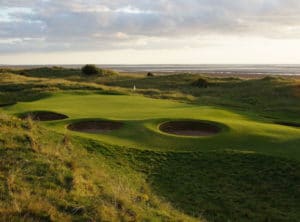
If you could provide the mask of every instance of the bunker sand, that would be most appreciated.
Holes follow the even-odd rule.
[[[170,121],[164,123],[160,125],[159,129],[163,132],[170,134],[185,136],[209,136],[217,134],[222,130],[220,128],[212,124],[204,122],[198,121]]]
[[[31,112],[23,114],[20,117],[23,119],[30,118],[37,121],[51,121],[67,119],[69,117],[66,115],[62,114],[53,112],[43,111],[33,111],[35,112]]]

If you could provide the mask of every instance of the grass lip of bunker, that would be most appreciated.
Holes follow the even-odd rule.
[[[67,128],[72,131],[80,132],[85,133],[94,133],[94,134],[110,132],[116,130],[120,129],[123,125],[123,123],[118,121],[104,120],[84,120],[76,122],[75,122],[68,125]]]
[[[219,124],[218,123],[208,122],[209,121],[195,120],[176,120],[172,121],[168,121],[163,123],[159,125],[159,130],[165,133],[173,135],[182,136],[202,137],[207,136],[212,136],[217,134],[221,132],[222,131],[222,127],[217,125]]]
[[[12,106],[18,104],[16,103],[2,103],[4,104],[0,104],[0,108]]]
[[[67,115],[50,111],[31,111],[33,112],[28,112],[20,114],[19,116],[21,119],[32,118],[33,120],[40,121],[50,121],[63,120],[69,118]]]
[[[292,127],[295,127],[300,128],[300,123],[290,122],[279,121],[275,121],[274,123],[280,125]]]

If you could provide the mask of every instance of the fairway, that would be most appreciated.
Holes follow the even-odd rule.
[[[250,151],[267,154],[285,156],[300,159],[300,155],[298,147],[300,147],[300,129],[295,127],[286,126],[275,124],[271,121],[255,115],[248,113],[239,114],[235,112],[221,108],[207,106],[193,105],[167,100],[154,99],[133,95],[107,95],[83,93],[66,94],[58,93],[44,99],[33,102],[21,102],[13,106],[5,108],[6,113],[17,115],[27,112],[40,111],[50,111],[60,113],[68,116],[70,118],[64,120],[43,122],[44,125],[53,130],[60,132],[98,140],[109,144],[129,147],[139,149],[146,149],[160,151],[184,151],[234,150]],[[173,120],[198,120],[216,123],[223,130],[218,134],[199,137],[172,135],[159,131],[160,124]],[[68,124],[79,122],[83,120],[116,120],[123,123],[123,126],[119,129],[108,132],[98,133],[99,134],[74,132],[67,129]]]

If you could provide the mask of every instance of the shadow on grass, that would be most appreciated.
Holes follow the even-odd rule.
[[[149,179],[156,192],[171,202],[174,206],[188,214],[196,217],[203,216],[210,221],[278,221],[297,221],[300,216],[300,163],[286,159],[250,153],[232,152],[226,152],[192,153],[169,153],[154,163],[154,169],[150,171]]]

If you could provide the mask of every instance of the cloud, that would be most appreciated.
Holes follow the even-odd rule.
[[[221,0],[122,0],[115,1],[107,0],[71,0],[67,1],[53,0],[28,0],[24,1],[12,0],[0,0],[0,49],[2,53],[34,51],[58,51],[73,50],[83,51],[87,50],[128,49],[187,47],[193,47],[196,41],[189,41],[189,39],[198,39],[198,44],[207,43],[204,39],[210,36],[260,36],[265,38],[294,39],[300,37],[300,1],[296,0],[245,0],[241,1]]]

